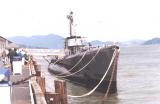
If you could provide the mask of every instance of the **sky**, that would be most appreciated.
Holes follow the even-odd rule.
[[[115,41],[125,41],[135,39],[141,39],[145,40],[150,39],[156,37],[160,37],[160,0],[0,0],[0,35],[4,37],[23,36],[43,35],[54,34],[59,35],[64,37],[69,36],[69,21],[66,16],[71,11],[73,11],[74,25],[74,34],[83,36],[88,38],[87,40]]]

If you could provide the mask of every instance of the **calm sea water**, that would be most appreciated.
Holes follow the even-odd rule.
[[[146,46],[126,47],[121,47],[121,53],[120,53],[117,77],[118,89],[118,95],[113,96],[106,99],[102,101],[102,99],[104,96],[104,94],[96,92],[95,92],[90,96],[82,98],[76,98],[68,97],[68,103],[71,104],[160,104],[160,45],[155,45],[153,46]],[[67,87],[68,95],[81,95],[89,91],[89,90],[86,89],[82,87],[80,87],[72,83],[68,82],[67,83]],[[50,75],[46,72],[47,77],[50,79],[55,76]],[[46,88],[51,89],[53,85],[50,84],[46,84],[49,86]],[[43,69],[47,68],[46,67],[45,65]],[[49,79],[48,82],[49,83]]]

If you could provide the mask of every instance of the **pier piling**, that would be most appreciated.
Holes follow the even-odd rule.
[[[55,85],[55,93],[59,93],[60,94],[60,98],[62,103],[60,104],[67,104],[67,93],[66,86],[66,82],[62,80],[56,80],[54,81]]]
[[[55,88],[55,92],[46,92],[46,88],[45,88],[46,86],[45,81],[45,77],[43,76],[43,72],[41,72],[41,65],[37,64],[37,62],[35,61],[33,61],[34,67],[34,72],[31,74],[34,74],[35,72],[36,76],[36,81],[38,84],[42,92],[42,96],[43,94],[45,97],[45,101],[46,99],[47,104],[67,104],[67,97],[66,82],[62,80],[61,80],[57,79],[59,80],[54,80],[54,85],[56,86],[52,86]]]
[[[46,91],[45,86],[45,77],[42,77],[38,76],[37,75],[36,80],[40,87],[43,93],[45,94]]]
[[[60,94],[59,93],[47,92],[46,91],[45,96],[47,104],[62,104],[64,103],[61,103]]]

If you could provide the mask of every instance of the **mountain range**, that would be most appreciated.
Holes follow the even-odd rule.
[[[48,34],[50,35],[37,35],[29,37],[21,36],[12,37],[8,38],[7,39],[17,44],[23,45],[23,46],[31,48],[47,48],[56,49],[60,49],[64,48],[64,40],[65,38],[58,35],[52,34]],[[142,45],[159,44],[160,44],[160,38],[154,38],[146,41],[144,40],[138,40],[140,39],[132,40],[123,42],[119,42],[117,43],[121,46],[129,46]],[[94,40],[90,42],[85,42],[86,44],[90,43],[94,46],[101,46],[105,44],[113,44],[113,42],[112,41],[108,41],[104,42],[98,40]]]
[[[9,40],[17,44],[24,45],[22,46],[33,48],[49,48],[58,49],[63,48],[64,38],[58,35],[50,34],[48,35],[37,35],[29,37],[19,36],[7,38]]]
[[[160,44],[160,38],[156,37],[157,38],[153,38],[149,40],[144,42],[143,45],[147,45],[156,44]]]

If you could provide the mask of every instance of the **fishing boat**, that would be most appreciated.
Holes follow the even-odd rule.
[[[70,36],[65,38],[65,47],[64,45],[65,51],[65,56],[62,58],[53,58],[49,64],[48,69],[51,73],[55,74],[55,76],[68,79],[73,82],[85,87],[88,89],[94,89],[103,93],[114,94],[118,93],[117,92],[117,68],[119,52],[120,48],[116,45],[112,45],[108,46],[106,45],[103,47],[95,47],[90,44],[86,45],[85,45],[83,41],[83,37],[74,35],[72,31],[73,25],[73,12],[69,12],[71,13],[66,17],[69,19],[70,31]],[[58,66],[61,68],[56,68],[56,66]]]

